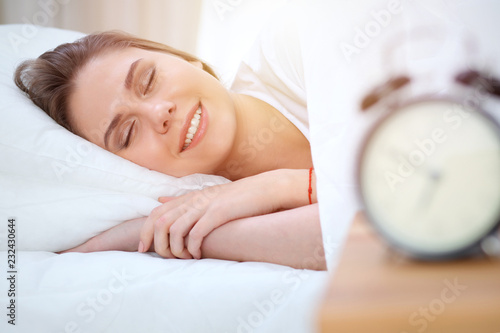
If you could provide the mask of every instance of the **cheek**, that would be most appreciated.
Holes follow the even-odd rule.
[[[157,144],[141,144],[137,143],[132,147],[130,147],[127,151],[122,153],[118,153],[118,155],[134,163],[149,169],[157,171],[162,172],[161,170],[165,165],[168,159],[168,156],[166,156],[166,151],[161,149]]]

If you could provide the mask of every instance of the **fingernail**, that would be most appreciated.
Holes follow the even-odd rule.
[[[138,247],[138,252],[144,252],[144,245],[142,241],[140,241]]]

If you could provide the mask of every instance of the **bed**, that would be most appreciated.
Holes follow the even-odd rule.
[[[374,21],[367,13],[388,9],[388,2],[365,2],[367,11],[359,11],[359,3],[340,2],[328,5],[320,1],[307,4],[309,15],[299,8],[295,13],[305,28],[301,32],[313,159],[318,181],[318,195],[323,238],[329,272],[304,270],[266,263],[225,261],[212,259],[194,260],[165,260],[152,253],[109,252],[56,254],[56,252],[75,246],[122,221],[146,215],[159,203],[154,199],[161,195],[173,196],[228,181],[221,177],[194,175],[177,179],[142,168],[94,146],[62,129],[34,106],[12,83],[12,72],[21,59],[35,57],[47,49],[82,36],[78,32],[25,25],[0,25],[0,189],[0,232],[1,256],[0,302],[2,310],[1,332],[228,332],[314,332],[316,310],[329,274],[334,272],[350,222],[360,206],[357,200],[354,173],[357,150],[365,132],[377,117],[357,112],[360,100],[366,92],[402,67],[384,65],[383,49],[400,33],[401,25],[411,19],[410,11],[394,12],[390,26],[370,41],[369,47],[361,48],[348,59],[340,46],[355,42],[355,28]],[[411,70],[433,67],[440,56],[445,57],[447,66],[438,61],[442,78],[461,65],[451,60],[464,60],[446,53],[460,45],[461,30],[453,29],[445,35],[450,44],[436,53],[402,61]],[[481,20],[462,20],[461,28],[473,29],[494,24],[493,14],[485,18],[480,9],[461,4],[457,13],[475,13]],[[489,46],[494,28],[475,36],[479,46]],[[10,241],[15,238],[16,258],[8,258]],[[491,51],[480,63],[491,65]],[[422,89],[440,89],[427,83]],[[454,16],[447,25],[456,24]],[[15,318],[15,326],[7,321]]]
[[[158,204],[154,198],[160,195],[177,195],[228,181],[220,177],[197,175],[177,179],[144,169],[97,148],[57,126],[20,93],[12,81],[13,69],[22,59],[34,57],[52,47],[82,36],[79,32],[23,25],[0,26],[2,116],[0,153],[2,157],[0,173],[1,200],[0,211],[2,221],[1,234],[2,279],[0,300],[3,310],[0,332],[135,332],[141,330],[149,332],[275,332],[282,329],[291,332],[308,332],[314,325],[314,308],[327,272],[300,270],[274,264],[250,262],[243,263],[219,260],[166,260],[152,253],[145,254],[113,251],[86,254],[78,253],[55,254],[55,252],[74,246],[124,220],[145,215]],[[8,256],[15,248],[17,255],[8,262]],[[15,300],[13,308],[9,300]]]

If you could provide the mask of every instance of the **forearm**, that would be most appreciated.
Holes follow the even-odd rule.
[[[319,216],[318,205],[314,204],[274,213],[239,219],[227,223],[215,229],[205,237],[202,243],[202,257],[240,261],[254,261],[274,263],[293,267],[320,270],[326,269]],[[136,251],[139,240],[140,231],[146,218],[141,218],[125,222],[112,228],[93,238],[81,245],[63,252],[87,252],[112,250],[131,251]],[[185,249],[185,258],[191,257]],[[154,245],[147,250],[154,251]],[[167,257],[174,257],[170,252]],[[189,242],[189,235],[185,241]]]
[[[72,252],[83,252],[108,251],[137,251],[137,245],[139,241],[140,231],[146,218],[142,217],[143,218],[132,219],[119,224],[99,234],[82,244],[70,249],[61,252],[59,253]]]
[[[211,232],[204,240],[202,246],[202,256],[206,258],[213,258],[240,261],[254,261],[267,262],[291,266],[297,268],[304,268],[318,270],[326,269],[319,216],[318,205],[314,204],[285,211],[237,220],[227,223]]]

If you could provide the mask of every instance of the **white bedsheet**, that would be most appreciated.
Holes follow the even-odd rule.
[[[59,255],[49,252],[23,252],[18,255],[16,280],[16,326],[8,324],[7,294],[10,284],[4,276],[0,280],[0,295],[1,313],[0,332],[212,332],[216,333],[243,332],[310,332],[314,330],[314,319],[317,301],[323,286],[327,272],[300,270],[273,264],[249,262],[243,263],[211,259],[195,260],[166,260],[149,253],[144,254],[113,251],[84,254],[70,253]],[[2,276],[7,271],[5,251],[0,253]]]

